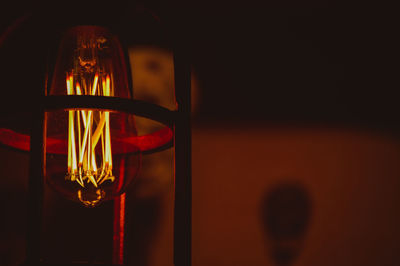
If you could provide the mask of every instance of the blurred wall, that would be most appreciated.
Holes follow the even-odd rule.
[[[394,137],[365,131],[335,128],[257,127],[241,129],[234,127],[195,128],[193,132],[193,265],[339,265],[345,266],[370,265],[400,265],[398,240],[400,236],[398,207],[400,202],[400,196],[398,192],[400,185],[400,140]],[[284,264],[271,253],[277,239],[267,234],[263,216],[283,215],[281,222],[294,226],[306,219],[307,224],[303,234],[292,236],[297,254],[288,264]],[[292,207],[282,203],[282,212],[264,214],[263,199],[276,187],[284,184],[296,184],[308,195],[310,208],[306,218],[294,201]]]
[[[249,127],[245,129],[230,126],[193,127],[193,266],[211,265],[297,265],[368,266],[383,265],[400,265],[400,248],[397,243],[400,236],[399,222],[400,186],[400,142],[397,137],[374,132],[341,128],[301,127]],[[129,242],[126,251],[131,262],[141,261],[148,265],[172,265],[173,186],[171,182],[160,183],[164,178],[162,173],[169,175],[173,165],[165,165],[163,170],[152,168],[151,158],[144,171],[150,179],[143,175],[130,195],[130,207]],[[25,211],[26,188],[23,180],[27,173],[27,157],[1,148],[1,172],[9,174],[1,179],[2,203],[1,265],[15,265],[22,262],[24,253]],[[276,251],[289,246],[289,253],[286,260],[276,255]],[[269,223],[271,219],[280,223],[274,227]],[[159,155],[171,157],[172,150]],[[296,202],[305,202],[305,206]]]

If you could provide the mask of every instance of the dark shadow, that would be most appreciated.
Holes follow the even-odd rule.
[[[272,259],[276,265],[281,266],[292,265],[301,252],[303,244],[304,237],[307,231],[312,211],[312,201],[306,188],[302,185],[298,183],[287,183],[278,184],[274,186],[265,193],[261,205],[261,217],[266,238],[268,254]]]
[[[86,208],[82,204],[65,199],[48,187],[45,200],[43,235],[44,240],[43,257],[45,261],[57,265],[61,262],[72,263],[86,263],[91,265],[110,264],[112,260],[113,246],[113,201],[106,201],[95,208]],[[151,257],[162,216],[162,196],[157,194],[147,197],[136,197],[137,191],[142,189],[143,184],[138,180],[131,192],[126,194],[124,257],[124,265],[134,265],[149,266]]]
[[[148,266],[150,263],[150,259],[152,255],[152,251],[154,248],[154,243],[160,226],[160,222],[162,218],[162,204],[163,200],[161,195],[156,194],[148,197],[143,197],[141,198],[136,196],[137,193],[133,192],[133,193],[127,195],[126,223],[125,234],[125,243],[126,247],[124,253],[124,261],[126,265],[139,265]],[[141,180],[135,184],[134,192],[135,191],[141,190]]]

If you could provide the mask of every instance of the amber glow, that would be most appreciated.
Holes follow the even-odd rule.
[[[53,110],[46,110],[45,125],[45,149],[46,163],[45,180],[53,189],[68,199],[80,202],[87,207],[94,207],[100,205],[104,201],[113,199],[123,193],[131,182],[136,176],[139,168],[142,148],[138,144],[144,144],[144,150],[159,145],[156,141],[161,138],[163,142],[172,138],[172,132],[162,132],[149,135],[138,136],[136,128],[134,115],[116,110],[108,110],[92,105],[97,99],[101,102],[113,102],[103,98],[116,98],[133,99],[133,93],[128,74],[125,59],[125,54],[117,38],[106,29],[99,26],[75,26],[67,30],[60,42],[58,52],[53,59],[55,60],[48,69],[45,96],[63,96],[58,99],[65,103],[73,103],[78,97],[82,103],[85,99],[88,104],[79,106]],[[30,136],[18,135],[13,138],[7,138],[14,132],[0,130],[0,144],[5,137],[10,140],[11,145],[16,145],[24,149],[29,149]],[[127,161],[124,175],[119,174],[120,164]]]
[[[76,182],[83,188],[89,185],[93,185],[96,188],[104,182],[114,182],[114,177],[112,171],[112,156],[110,126],[110,114],[108,111],[88,110],[69,110],[68,137],[68,169],[67,178],[72,182]],[[103,74],[96,73],[93,79],[85,82],[81,85],[78,81],[74,81],[73,74],[67,74],[66,81],[67,95],[113,96],[112,83],[112,78],[107,74]],[[98,197],[95,201],[99,201],[102,197],[101,190],[95,190]],[[82,193],[79,189],[78,198],[84,203],[82,199]]]

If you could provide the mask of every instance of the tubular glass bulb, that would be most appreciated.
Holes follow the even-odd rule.
[[[134,145],[122,142],[124,138],[136,136],[136,130],[133,116],[123,113],[92,109],[73,109],[56,111],[47,113],[46,164],[46,179],[52,187],[68,198],[79,201],[86,206],[92,207],[106,199],[110,199],[122,193],[128,184],[136,174],[140,164],[140,152]],[[46,94],[53,95],[81,95],[115,97],[132,98],[132,93],[130,89],[124,57],[119,41],[104,28],[92,26],[79,26],[69,30],[62,39],[50,85]]]

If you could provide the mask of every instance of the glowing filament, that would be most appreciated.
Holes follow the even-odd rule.
[[[110,127],[110,115],[108,111],[80,110],[69,110],[68,139],[68,170],[67,179],[73,182],[77,182],[82,188],[91,183],[96,188],[105,181],[113,182],[115,178],[112,173],[112,157]],[[75,87],[74,84],[73,75],[67,75],[66,82],[68,95],[83,95],[85,94],[94,96],[98,95],[105,96],[112,96],[111,80],[109,75],[101,76],[98,74],[95,75],[92,83],[88,83],[83,80],[83,91],[79,82],[75,82]],[[97,166],[100,162],[100,167]]]

